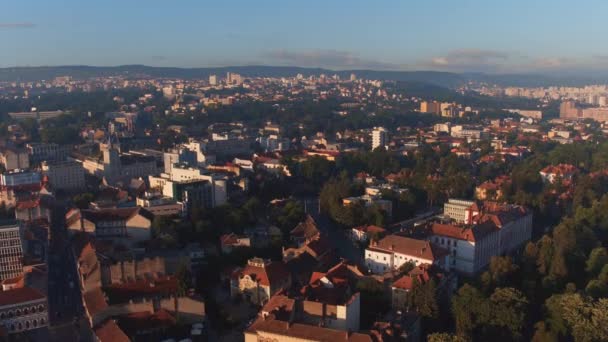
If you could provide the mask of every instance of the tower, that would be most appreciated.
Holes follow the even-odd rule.
[[[383,147],[384,149],[387,144],[387,132],[385,128],[381,127],[375,127],[373,131],[372,132],[372,150],[374,150],[379,147]]]
[[[103,155],[104,172],[104,176],[112,178],[115,176],[120,174],[121,165],[120,156],[120,143],[117,136],[113,134],[110,134],[106,142],[100,144],[100,149]]]

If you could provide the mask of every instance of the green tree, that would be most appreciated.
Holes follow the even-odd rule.
[[[598,275],[604,266],[608,264],[608,251],[603,247],[597,247],[591,251],[589,257],[586,262],[586,266],[585,270],[593,277]]]
[[[561,315],[570,330],[575,341],[604,341],[608,340],[608,299],[604,298],[596,299],[583,298],[580,294],[568,294],[560,296],[558,304],[561,309]]]
[[[415,278],[412,290],[408,294],[408,306],[412,307],[421,317],[428,318],[437,318],[439,310],[437,300],[437,295],[435,281],[432,279],[425,283],[421,283]]]
[[[608,284],[604,281],[597,279],[591,279],[585,288],[585,292],[589,295],[594,298],[604,298],[608,297]]]
[[[495,326],[501,328],[501,330],[508,334],[512,340],[520,340],[522,337],[522,333],[526,317],[528,302],[524,295],[519,291],[513,288],[497,288],[490,297],[492,318],[490,323]]]
[[[489,321],[490,312],[489,301],[485,298],[481,292],[469,284],[465,284],[459,289],[457,293],[452,299],[452,310],[454,317],[456,327],[456,331],[459,336],[468,339],[472,338],[474,332],[483,324]]]
[[[505,286],[509,283],[514,274],[518,271],[519,267],[513,263],[511,257],[507,256],[492,256],[490,262],[489,269],[482,274],[482,281],[484,288],[487,292],[496,287],[501,287]]]

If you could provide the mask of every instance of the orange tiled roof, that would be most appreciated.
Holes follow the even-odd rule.
[[[97,338],[101,342],[130,342],[130,340],[126,334],[119,327],[114,320],[110,319],[98,325],[95,329],[94,327],[94,332]]]

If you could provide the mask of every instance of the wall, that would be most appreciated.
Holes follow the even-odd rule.
[[[365,253],[365,262],[367,266],[372,273],[381,274],[392,269],[393,265],[393,254],[385,252],[374,251],[367,249]]]
[[[151,221],[141,215],[137,215],[126,221],[127,234],[135,241],[145,241],[151,239]]]

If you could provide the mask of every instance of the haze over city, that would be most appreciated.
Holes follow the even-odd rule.
[[[608,48],[602,42],[608,32],[602,18],[608,10],[608,3],[600,0],[592,1],[543,0],[531,1],[434,0],[430,1],[308,1],[304,2],[266,1],[147,1],[143,4],[136,1],[119,1],[85,2],[72,0],[52,1],[41,0],[19,1],[8,0],[3,3],[0,15],[0,66],[81,65],[97,65],[104,66],[134,64],[158,66],[193,67],[248,65],[281,65],[346,69],[474,71],[479,72],[582,72],[603,71],[608,65]]]

